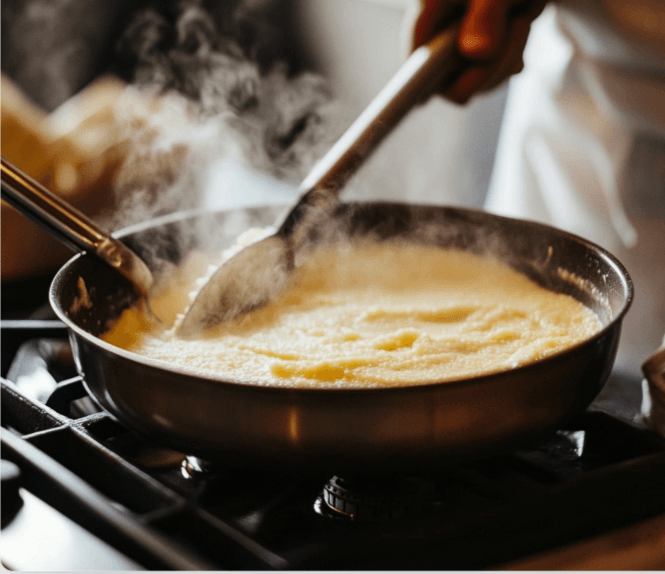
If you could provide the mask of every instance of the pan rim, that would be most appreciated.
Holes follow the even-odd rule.
[[[597,253],[610,266],[615,268],[625,294],[621,307],[610,321],[592,336],[571,346],[531,362],[509,369],[500,370],[477,376],[425,383],[403,384],[391,386],[352,386],[337,388],[330,385],[322,386],[296,386],[268,384],[222,379],[205,374],[196,374],[173,365],[143,356],[110,344],[89,333],[71,321],[58,302],[58,287],[67,269],[86,254],[78,253],[61,266],[52,281],[49,290],[49,302],[55,313],[68,329],[91,344],[106,352],[147,367],[177,374],[207,385],[240,387],[266,393],[326,394],[331,393],[338,395],[346,393],[376,393],[423,392],[444,386],[462,386],[487,383],[491,379],[499,379],[510,374],[540,367],[558,359],[562,355],[577,352],[584,347],[592,345],[616,328],[630,308],[634,297],[634,286],[631,276],[618,258],[602,247],[577,235],[537,221],[508,217],[479,209],[453,206],[385,201],[358,202],[344,202],[350,206],[376,205],[387,206],[413,206],[442,208],[461,213],[480,214],[496,219],[529,224],[544,230],[552,231]],[[196,208],[169,214],[123,228],[113,233],[114,237],[121,238],[162,225],[181,222],[187,219],[204,216],[212,217],[234,212],[239,208],[212,211]],[[243,209],[283,208],[284,204],[275,203],[248,207]]]

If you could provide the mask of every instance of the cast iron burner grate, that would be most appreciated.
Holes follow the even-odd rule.
[[[665,443],[658,437],[606,413],[591,409],[543,442],[537,449],[448,469],[427,476],[337,477],[314,475],[296,477],[272,472],[231,469],[218,465],[210,471],[201,462],[149,443],[93,406],[80,379],[65,371],[44,403],[27,397],[18,384],[2,379],[2,456],[20,466],[22,486],[147,569],[482,569],[494,567],[665,513],[662,479],[665,474]],[[32,371],[25,366],[20,369],[3,365],[3,373]],[[65,337],[52,324],[46,338]],[[184,465],[196,463],[199,472],[183,472]],[[360,501],[365,510],[352,507]],[[34,339],[35,331],[22,338]]]

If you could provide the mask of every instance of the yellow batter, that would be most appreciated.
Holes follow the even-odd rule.
[[[128,311],[104,338],[108,342],[198,375],[257,384],[331,387],[411,385],[454,380],[510,369],[536,360],[585,340],[599,330],[601,324],[593,313],[571,297],[547,291],[501,262],[465,253],[424,246],[370,244],[315,253],[297,273],[292,288],[280,298],[244,316],[214,328],[197,340],[180,340],[173,330],[155,324],[136,310]],[[150,303],[157,316],[173,321],[187,303],[187,290],[192,286],[176,281]]]

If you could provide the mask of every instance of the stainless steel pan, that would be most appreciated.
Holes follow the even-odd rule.
[[[77,255],[60,270],[51,287],[50,300],[57,314],[69,327],[77,366],[91,395],[118,420],[155,441],[192,455],[233,465],[256,465],[299,470],[324,470],[339,473],[430,468],[525,447],[538,440],[589,405],[610,375],[619,339],[621,323],[634,295],[631,280],[621,263],[604,250],[577,237],[546,226],[459,208],[374,203],[341,205],[335,217],[346,236],[396,237],[474,252],[493,253],[550,290],[569,294],[595,310],[604,328],[590,340],[538,362],[506,372],[470,379],[429,385],[379,389],[330,390],[273,388],[193,376],[106,344],[97,337],[134,298],[132,289],[89,255]],[[176,263],[193,247],[227,247],[244,228],[271,223],[282,207],[262,207],[209,214],[194,212],[178,214],[126,230],[121,237],[158,274],[166,261]],[[92,305],[81,305],[78,298],[83,284]]]

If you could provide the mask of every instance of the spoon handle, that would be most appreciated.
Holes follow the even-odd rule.
[[[275,225],[278,235],[297,241],[293,235],[304,215],[315,206],[319,208],[333,204],[346,183],[364,161],[414,106],[423,102],[437,90],[453,83],[467,67],[467,62],[458,52],[456,45],[459,20],[428,43],[415,50],[408,59],[355,121],[314,167],[300,185],[298,199],[278,219]]]
[[[456,43],[458,25],[448,28],[428,43],[415,50],[407,60],[368,106],[305,178],[300,187],[301,193],[313,188],[329,190],[337,194],[361,164],[375,149],[384,138],[415,105],[423,102],[437,90],[454,82],[467,67],[466,60],[457,52]]]
[[[123,244],[98,227],[94,222],[2,156],[1,161],[1,179],[2,199],[38,225],[75,251],[83,250],[100,258],[113,267],[130,280],[143,293],[147,293],[152,283],[152,276],[144,262],[134,253]]]

